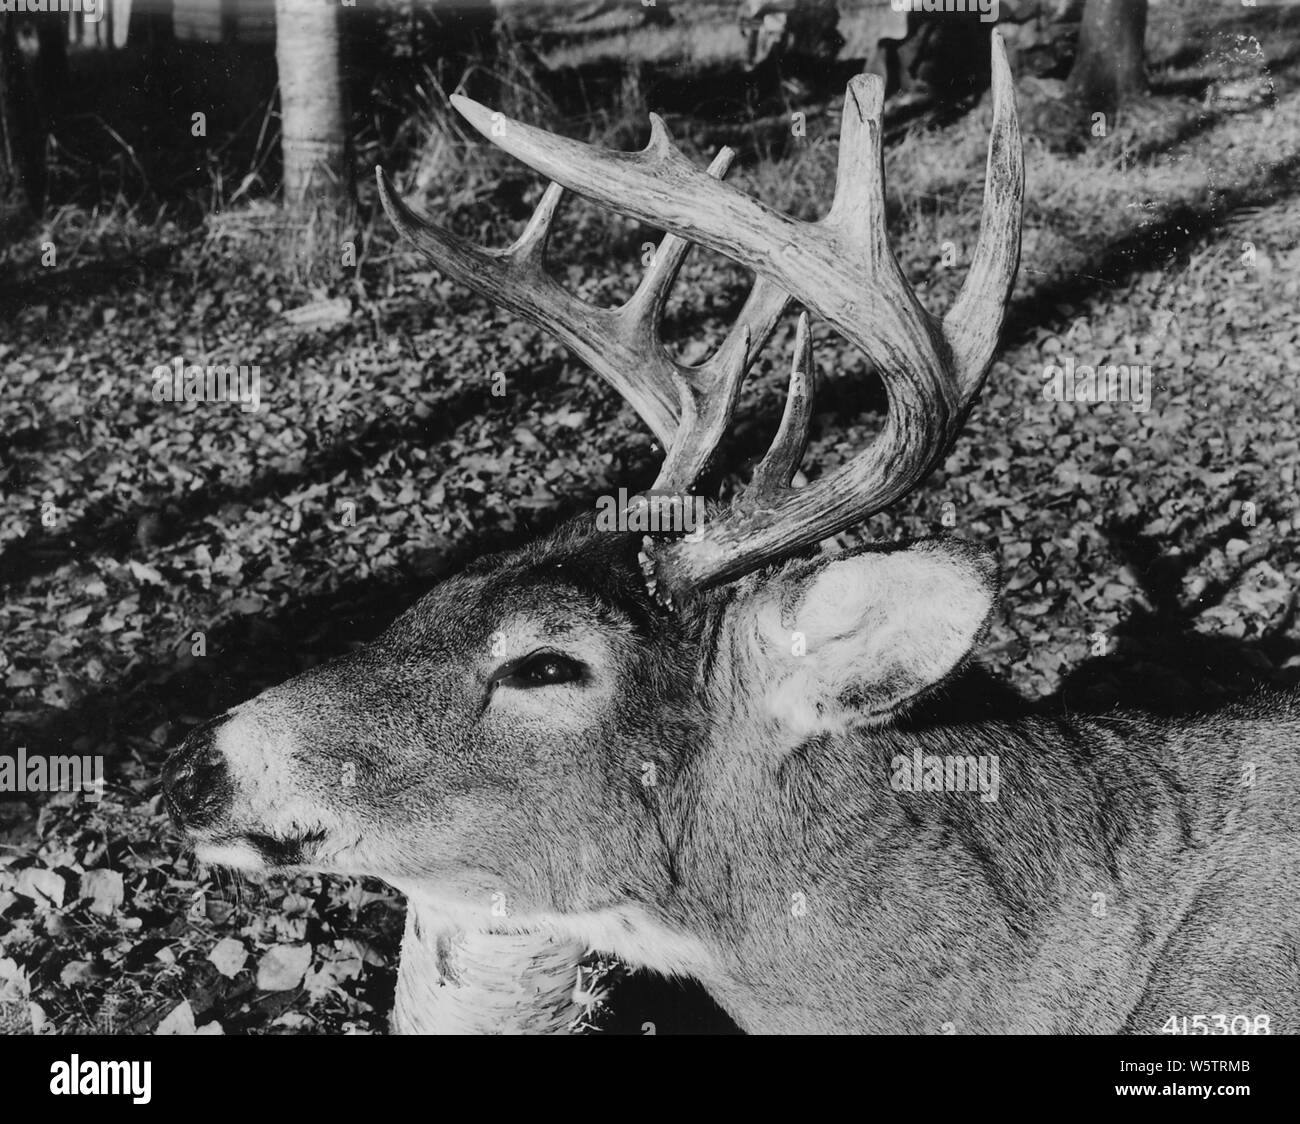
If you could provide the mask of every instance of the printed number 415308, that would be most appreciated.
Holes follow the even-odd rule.
[[[1216,1014],[1212,1015],[1182,1016],[1171,1015],[1161,1028],[1163,1033],[1187,1035],[1191,1034],[1214,1035],[1226,1034],[1239,1035],[1271,1035],[1270,1014],[1261,1014],[1254,1016]]]

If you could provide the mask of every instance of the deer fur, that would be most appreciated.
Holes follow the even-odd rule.
[[[696,978],[743,1029],[758,1032],[1155,1032],[1170,1015],[1270,1013],[1274,1032],[1299,1030],[1300,712],[1293,697],[1264,697],[1213,716],[1160,723],[1143,717],[961,719],[949,704],[994,603],[995,569],[983,552],[948,539],[788,563],[664,613],[640,584],[634,539],[570,525],[521,551],[481,562],[429,594],[370,646],[253,698],[182,749],[168,779],[174,803],[186,804],[185,780],[200,758],[217,771],[187,828],[201,856],[253,867],[302,867],[387,878],[411,902],[393,1027],[407,1031],[552,1031],[572,1025],[577,961],[592,947],[638,967]],[[968,793],[894,790],[890,762],[923,754],[998,757],[1001,783],[995,803]],[[573,655],[588,670],[582,682],[528,689],[487,688],[495,669],[538,645]]]
[[[941,462],[985,381],[1017,270],[1025,178],[1012,76],[997,32],[991,34],[992,121],[981,231],[962,290],[941,321],[923,309],[887,244],[882,154],[884,89],[870,76],[851,79],[843,101],[836,194],[821,220],[795,220],[720,182],[731,155],[698,169],[674,145],[657,117],[641,153],[608,153],[509,119],[460,96],[452,101],[473,127],[552,181],[519,239],[506,251],[485,251],[413,214],[378,173],[379,198],[398,229],[441,271],[552,332],[621,393],[666,450],[656,490],[690,493],[724,436],[746,375],[791,297],[803,306],[783,421],[745,490],[695,535],[646,541],[577,521],[525,549],[479,562],[426,596],[372,645],[266,692],[193,732],[166,768],[168,804],[203,858],[239,866],[377,875],[405,892],[410,906],[393,1025],[400,1031],[553,1031],[571,1026],[585,996],[577,962],[592,947],[637,967],[696,978],[746,1031],[1155,1033],[1170,1016],[1267,1016],[1275,1033],[1299,1031],[1300,719],[1294,698],[1264,697],[1219,715],[1160,722],[1132,715],[1079,719],[993,711],[975,716],[952,704],[977,678],[967,667],[995,606],[996,568],[983,550],[948,539],[778,564],[895,503]],[[544,267],[549,232],[565,189],[667,232],[632,298],[611,310],[573,296]],[[797,488],[814,395],[809,310],[858,347],[880,374],[890,406],[874,442]],[[756,283],[721,347],[699,366],[677,363],[658,336],[667,293],[692,243],[752,269]]]

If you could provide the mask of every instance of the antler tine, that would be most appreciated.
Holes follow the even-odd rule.
[[[678,391],[665,364],[643,363],[614,311],[594,308],[569,294],[542,267],[551,224],[564,189],[558,184],[549,185],[523,234],[508,251],[484,250],[414,214],[394,192],[381,167],[376,169],[381,202],[393,225],[446,275],[509,309],[531,323],[553,333],[579,357],[614,385],[666,448],[675,433],[679,414]],[[638,370],[642,379],[633,382],[626,373]]]
[[[1024,183],[1023,151],[1015,100],[1014,82],[1000,36],[995,31],[991,81],[993,112],[980,231],[970,270],[951,309],[943,319],[943,331],[952,352],[956,375],[964,398],[974,399],[990,364],[999,337],[1006,304],[1013,287],[1019,264]]]
[[[729,335],[711,359],[695,368],[675,362],[659,340],[659,327],[669,291],[692,244],[673,234],[666,234],[632,297],[617,309],[601,309],[571,295],[545,269],[545,255],[552,223],[565,189],[558,183],[550,183],[523,233],[508,250],[484,250],[414,214],[394,192],[381,167],[376,169],[381,203],[396,228],[447,275],[553,334],[616,389],[641,417],[665,450],[677,445],[679,422],[710,389],[743,378],[754,357],[771,335],[789,299],[780,287],[758,278]],[[695,455],[666,461],[675,465],[671,477],[675,490],[686,491],[708,458]],[[723,148],[710,167],[709,176],[724,176],[735,153]]]
[[[495,136],[491,111],[457,94],[451,101],[474,127],[536,171],[603,206],[660,227],[728,256],[786,291],[837,328],[883,370],[899,372],[899,397],[912,398],[940,423],[957,396],[945,374],[936,345],[938,329],[920,305],[883,241],[884,211],[842,201],[822,222],[804,223],[776,211],[691,164],[672,145],[663,122],[653,114],[651,140],[640,153],[612,153],[509,120],[498,120]],[[851,80],[842,125],[841,166],[854,174],[853,190],[870,192],[871,179],[881,179],[880,82],[872,75]],[[848,189],[841,190],[841,200],[854,201]]]
[[[800,313],[797,327],[789,387],[781,421],[772,445],[753,473],[749,487],[737,503],[741,507],[760,508],[770,505],[789,487],[805,452],[813,404],[815,375],[812,359],[812,345],[808,314]]]
[[[653,487],[652,491],[687,493],[706,468],[731,419],[744,378],[789,301],[784,291],[766,278],[757,278],[747,302],[721,345],[708,361],[694,368],[679,367],[676,382],[681,407],[680,424]],[[645,347],[657,344],[659,324],[668,290],[692,244],[670,232],[661,242],[640,288],[628,303],[628,312],[642,332]],[[724,145],[708,169],[708,174],[720,181],[727,173],[736,153]]]
[[[657,544],[654,561],[658,581],[677,594],[739,577],[882,510],[916,487],[941,459],[960,427],[987,373],[1018,263],[1024,170],[1011,77],[1000,35],[992,34],[994,115],[981,234],[970,275],[942,326],[922,308],[886,243],[881,116],[884,92],[878,78],[860,75],[849,82],[841,124],[839,175],[834,203],[824,219],[809,224],[782,214],[692,166],[672,145],[662,121],[653,115],[651,140],[641,153],[611,153],[507,120],[491,139],[535,170],[602,205],[706,246],[750,268],[829,322],[868,357],[883,376],[890,412],[877,439],[849,462],[800,491],[776,486],[777,465],[788,453],[787,444],[746,498],[708,526],[699,541]],[[487,136],[493,133],[491,112],[466,98],[452,100],[468,121]],[[692,428],[712,428],[694,419]]]
[[[633,321],[642,332],[646,341],[653,344],[657,339],[657,333],[669,292],[692,245],[689,241],[670,233],[665,235],[653,253],[651,262],[627,306]],[[728,146],[722,146],[708,168],[708,174],[718,179],[724,178],[731,166],[736,152]]]

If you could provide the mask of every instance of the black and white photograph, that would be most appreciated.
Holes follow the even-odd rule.
[[[1086,1102],[1249,1099],[1300,1020],[1300,0],[0,0],[0,1035],[0,1055],[31,1052],[27,1093],[181,1106],[188,1066],[316,1069],[422,1057],[408,1045],[340,1041],[394,1036],[870,1036],[875,1079],[909,1056],[1042,1057]]]

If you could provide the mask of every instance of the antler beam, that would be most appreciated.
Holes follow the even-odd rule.
[[[651,115],[651,141],[640,153],[608,152],[510,120],[462,96],[451,100],[484,136],[553,181],[523,236],[508,251],[483,251],[415,217],[393,196],[380,172],[380,194],[391,218],[443,271],[551,331],[621,392],[668,450],[655,488],[687,492],[703,470],[729,423],[743,379],[791,297],[825,319],[873,362],[886,388],[890,411],[877,439],[850,461],[800,490],[790,486],[806,441],[813,377],[807,319],[800,323],[787,409],[772,448],[739,500],[708,524],[697,541],[671,540],[651,544],[651,561],[658,588],[677,595],[739,577],[879,512],[915,488],[946,454],[984,382],[1018,266],[1023,192],[1023,161],[1012,79],[999,34],[992,33],[993,119],[980,235],[968,277],[942,323],[923,310],[887,244],[882,143],[883,86],[875,76],[855,76],[845,93],[835,198],[824,219],[808,223],[780,213],[720,180],[732,159],[725,149],[707,172],[691,164],[672,144],[661,118]],[[669,232],[635,295],[619,309],[599,310],[569,295],[543,268],[546,241],[562,188]],[[757,281],[737,321],[716,354],[697,368],[676,364],[657,336],[667,291],[694,241],[753,270]]]
[[[603,309],[574,297],[545,269],[545,255],[552,225],[564,188],[550,183],[521,237],[507,250],[484,250],[414,214],[394,192],[381,167],[376,169],[381,204],[396,228],[448,276],[555,335],[591,368],[607,380],[641,417],[666,451],[677,446],[682,462],[666,461],[661,479],[682,491],[690,488],[708,457],[688,456],[696,447],[678,439],[678,421],[685,414],[693,421],[704,413],[701,402],[706,398],[716,399],[718,387],[729,387],[732,402],[746,371],[771,335],[790,298],[774,281],[758,279],[728,336],[709,360],[695,367],[677,363],[667,353],[658,336],[667,295],[692,244],[672,234],[665,235],[633,296],[617,309]],[[724,147],[705,175],[712,183],[727,172],[735,153]]]
[[[651,140],[641,153],[613,153],[496,116],[470,98],[454,97],[456,108],[489,139],[550,179],[612,210],[654,225],[734,259],[823,317],[870,359],[884,379],[890,416],[875,442],[850,462],[803,489],[777,491],[770,483],[706,527],[702,541],[661,543],[654,556],[660,584],[678,592],[729,580],[880,511],[910,491],[936,466],[957,433],[987,373],[1018,264],[1024,167],[1012,81],[1000,36],[993,34],[992,87],[994,110],[981,234],[969,276],[942,325],[923,310],[886,243],[881,118],[884,90],[875,76],[857,76],[849,82],[842,119],[837,189],[831,209],[820,222],[803,222],[782,214],[694,166],[672,144],[662,120],[653,115]],[[711,437],[720,426],[698,423],[691,428]],[[735,384],[724,376],[718,380],[730,398]]]

